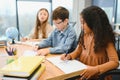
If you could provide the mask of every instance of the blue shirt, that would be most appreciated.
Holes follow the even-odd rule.
[[[50,53],[67,53],[72,52],[76,47],[76,42],[77,44],[76,39],[77,38],[76,33],[73,27],[68,25],[66,29],[62,32],[56,29],[54,30],[48,38],[40,42],[39,47],[42,48],[50,47]]]

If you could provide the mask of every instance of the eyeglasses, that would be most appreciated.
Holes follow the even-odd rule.
[[[57,23],[54,22],[55,25],[58,25],[62,23],[64,21],[61,21]]]
[[[61,24],[63,21],[59,22],[56,24]]]

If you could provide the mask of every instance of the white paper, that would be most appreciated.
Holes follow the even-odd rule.
[[[70,60],[64,61],[60,59],[60,56],[56,56],[58,57],[51,57],[46,59],[55,65],[65,73],[68,74],[66,73],[71,73],[77,71],[82,70],[86,68],[86,67],[87,66],[82,63],[76,60]]]
[[[25,52],[24,50],[23,56],[36,56],[37,52],[32,50],[26,50]]]
[[[35,46],[36,45],[40,43],[35,41],[36,42],[28,41],[23,42],[19,41],[15,43],[20,44],[22,44],[31,46]]]

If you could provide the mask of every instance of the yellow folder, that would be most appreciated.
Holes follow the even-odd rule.
[[[18,77],[14,76],[16,77],[12,76],[4,76],[4,74],[1,78],[4,80],[38,80],[38,79],[40,76],[44,71],[46,67],[44,67],[46,66],[42,64],[41,66],[36,69],[38,70],[36,70],[28,77]]]
[[[14,76],[23,77],[27,77],[31,75],[32,73],[32,71],[33,73],[35,69],[41,64],[44,59],[44,57],[42,56],[21,56],[21,57],[9,64],[0,69],[0,73],[2,73],[4,75]]]

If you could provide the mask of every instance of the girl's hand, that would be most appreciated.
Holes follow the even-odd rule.
[[[65,53],[61,55],[61,60],[70,60],[71,58],[70,54],[65,54]]]
[[[88,66],[87,69],[82,72],[80,76],[82,76],[80,79],[80,80],[85,79],[89,79],[93,77],[94,77],[99,74],[99,70],[98,67],[94,66],[95,67],[91,66]]]

